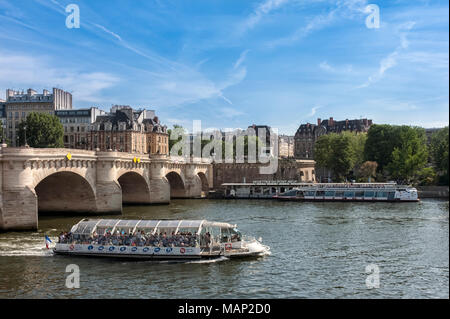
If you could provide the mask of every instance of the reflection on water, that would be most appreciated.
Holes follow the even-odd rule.
[[[0,298],[205,298],[449,298],[449,206],[447,201],[427,200],[417,203],[299,203],[268,201],[226,200],[177,200],[166,206],[126,206],[122,218],[131,219],[205,219],[236,223],[243,233],[262,239],[263,243],[270,246],[272,254],[262,258],[246,260],[229,260],[225,258],[217,262],[159,263],[144,261],[125,262],[116,260],[54,256],[45,248],[44,235],[48,234],[53,240],[62,230],[69,230],[81,217],[41,216],[39,222],[39,230],[35,232],[0,234]],[[66,268],[70,264],[77,264],[81,270],[80,289],[65,289]],[[376,263],[380,269],[380,289],[368,289],[365,284],[366,277],[365,266]]]

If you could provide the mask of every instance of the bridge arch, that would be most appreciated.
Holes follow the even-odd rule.
[[[166,178],[170,186],[170,198],[185,198],[186,196],[186,191],[185,182],[181,175],[175,171],[171,171],[166,174],[165,178]]]
[[[202,196],[204,196],[208,195],[210,189],[208,179],[205,173],[203,172],[198,172],[197,174],[200,179],[201,183],[201,188]]]
[[[148,182],[145,177],[138,173],[133,171],[129,171],[122,174],[117,180],[122,190],[122,202],[126,204],[147,204],[151,203],[150,196],[150,187]]]
[[[93,213],[97,212],[96,199],[96,195],[94,189],[85,177],[72,171],[63,171],[61,172],[56,172],[48,175],[39,181],[34,188],[37,197],[38,207],[38,212],[49,212],[54,213],[58,212],[87,213]]]

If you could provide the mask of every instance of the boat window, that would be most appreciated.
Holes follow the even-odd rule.
[[[231,236],[231,240],[232,242],[241,241],[242,237],[242,235],[240,231],[236,228],[234,228],[230,230]]]
[[[356,191],[355,193],[355,197],[364,197],[364,191]]]
[[[374,197],[375,192],[373,191],[365,191],[364,197],[370,198]]]
[[[295,196],[297,195],[297,191],[295,190],[291,191],[289,191],[285,193],[281,194],[284,196]]]
[[[335,196],[336,197],[344,197],[344,192],[342,191],[336,191]]]
[[[315,191],[306,191],[306,196],[315,196]]]
[[[344,193],[344,197],[349,197],[353,198],[355,193],[352,191],[345,191]]]
[[[229,242],[231,241],[231,237],[230,230],[229,228],[221,228],[221,242],[224,243]]]
[[[72,232],[72,233],[77,234],[85,234],[87,235],[91,233],[98,222],[98,220],[94,220],[90,221],[81,221]]]
[[[324,196],[325,194],[325,192],[323,191],[317,191],[316,194],[316,196]]]
[[[378,198],[382,198],[387,197],[387,192],[377,192],[377,196]]]
[[[325,194],[326,197],[334,197],[335,192],[333,191],[326,191]]]

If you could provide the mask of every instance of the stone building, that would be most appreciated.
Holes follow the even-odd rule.
[[[54,88],[52,93],[44,89],[42,94],[38,94],[34,89],[28,89],[26,93],[7,89],[6,92],[6,99],[4,112],[6,116],[6,124],[5,137],[11,142],[12,146],[18,146],[18,131],[20,122],[26,119],[27,115],[32,112],[42,112],[54,115],[56,110],[72,110],[72,95],[69,93],[57,88]]]
[[[0,137],[2,143],[5,138],[5,134],[6,126],[6,101],[1,99],[0,100],[0,131],[1,131],[3,135],[1,136]]]
[[[96,120],[91,126],[88,142],[88,148],[92,150],[99,149],[102,151],[115,150],[122,152],[128,152],[155,155],[164,155],[168,154],[169,150],[167,127],[160,124],[158,117],[151,118],[155,111],[139,110],[134,110],[128,106],[114,106],[109,114],[97,116]]]
[[[363,132],[367,132],[372,124],[372,120],[368,119],[360,119],[336,121],[331,117],[329,120],[324,120],[318,119],[316,124],[309,123],[300,125],[300,126],[295,135],[294,140],[294,157],[298,159],[314,159],[314,149],[315,143],[320,136],[331,133],[340,133],[344,131],[356,132],[358,133]]]
[[[278,145],[278,156],[281,158],[293,158],[294,156],[294,136],[280,135],[279,134]]]
[[[96,121],[97,116],[106,114],[107,113],[95,107],[90,107],[92,108],[65,110],[56,110],[55,114],[60,120],[64,128],[64,148],[81,149],[88,149],[88,143],[90,132],[91,124]]]

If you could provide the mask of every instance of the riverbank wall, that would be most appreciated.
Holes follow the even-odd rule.
[[[432,198],[445,199],[449,199],[449,186],[418,186],[417,189],[419,198]]]

